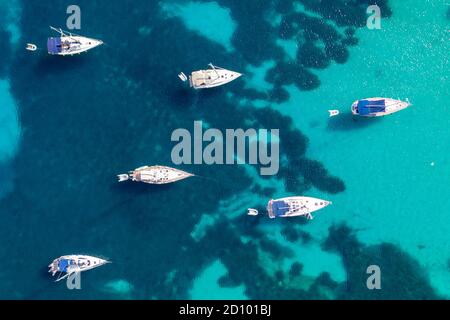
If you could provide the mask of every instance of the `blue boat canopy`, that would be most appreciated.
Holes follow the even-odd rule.
[[[362,100],[358,101],[358,105],[357,106],[358,110],[358,114],[363,115],[368,115],[380,112],[385,112],[386,108],[385,101],[384,99],[380,100]]]
[[[58,270],[61,272],[67,272],[67,270],[70,266],[75,265],[75,264],[74,260],[64,259],[60,259],[58,265]]]
[[[58,266],[58,270],[62,272],[67,272],[67,268],[69,267],[70,260],[63,259],[59,261]]]
[[[50,54],[57,54],[62,52],[61,39],[62,38],[48,38],[47,45],[49,55]]]
[[[286,214],[289,210],[289,206],[286,202],[282,201],[276,201],[272,202],[272,210],[275,216],[282,216]]]

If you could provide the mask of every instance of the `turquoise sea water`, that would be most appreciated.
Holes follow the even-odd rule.
[[[113,4],[102,1],[77,1],[82,10],[82,34],[103,39],[108,44],[79,57],[64,59],[26,52],[23,45],[30,41],[44,46],[48,25],[65,26],[67,1],[0,1],[2,48],[5,57],[0,63],[0,242],[0,297],[19,299],[221,299],[430,299],[450,297],[450,247],[448,243],[450,163],[448,149],[450,141],[448,99],[450,9],[444,0],[377,1],[382,10],[382,29],[369,31],[365,25],[367,1],[256,1],[124,1]],[[201,120],[214,128],[280,128],[282,167],[277,177],[263,178],[253,166],[185,166],[181,168],[212,179],[196,178],[163,188],[115,184],[115,174],[146,164],[170,164],[171,132],[177,128],[192,128],[194,120]],[[268,199],[290,195],[309,195],[331,200],[334,205],[318,213],[314,221],[253,219],[244,215],[248,207],[262,207]],[[82,291],[71,291],[53,282],[44,269],[53,258],[70,253],[83,253],[110,258],[114,263],[82,275]],[[190,91],[177,80],[177,72],[198,69],[210,62],[246,73],[244,77],[225,87],[203,92]],[[375,96],[410,98],[412,108],[382,119],[353,119],[348,108],[356,99]],[[366,268],[374,263],[382,269],[382,291],[368,291]],[[342,115],[329,119],[328,109],[339,109]]]

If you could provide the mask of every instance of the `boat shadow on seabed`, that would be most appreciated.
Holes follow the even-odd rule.
[[[337,131],[344,131],[362,129],[380,122],[382,119],[382,117],[372,117],[368,118],[360,117],[356,117],[350,113],[342,113],[338,116],[329,118],[327,129]]]
[[[48,74],[61,73],[62,71],[75,70],[79,68],[87,62],[85,55],[76,55],[67,59],[59,57],[52,56],[45,54],[38,58],[39,59],[37,63],[34,71],[39,75]]]
[[[51,275],[48,271],[48,267],[43,267],[38,270],[39,274],[39,278],[43,279],[46,283],[41,285],[37,288],[21,298],[23,300],[39,300],[48,299],[48,293],[50,292],[51,295],[57,295],[57,297],[61,297],[61,294],[70,293],[70,290],[68,290],[66,284],[66,280],[63,280],[59,285],[52,279]],[[70,299],[77,299],[76,296],[70,295]],[[89,286],[87,281],[85,287]],[[50,279],[52,281],[47,281]]]
[[[39,278],[45,280],[45,285],[40,286],[35,290],[22,297],[21,298],[21,299],[26,300],[37,300],[42,299],[42,296],[53,288],[54,288],[54,282],[52,281],[48,281],[49,278],[51,278],[48,271],[48,267],[41,267],[43,268],[39,268],[38,272],[39,274]]]
[[[172,188],[176,188],[176,184],[158,184],[136,183],[130,180],[120,184],[116,183],[112,184],[111,185],[110,189],[115,192],[126,193],[131,194],[129,195],[144,194],[157,193],[165,191]]]

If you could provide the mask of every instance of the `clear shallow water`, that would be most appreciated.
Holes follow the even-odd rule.
[[[8,4],[6,1],[0,1],[0,13],[3,18],[1,23],[2,33],[2,39],[6,48],[2,51],[6,52],[4,59],[3,64],[0,68],[0,156],[0,176],[2,179],[2,184],[0,184],[0,199],[12,189],[12,175],[10,172],[10,162],[17,151],[20,137],[20,125],[18,117],[18,112],[16,102],[11,93],[10,82],[7,75],[8,69],[9,55],[14,49],[20,37],[20,33],[18,25],[18,19],[20,16],[20,6],[17,1],[13,1]]]
[[[327,168],[346,181],[346,192],[338,197],[340,214],[326,215],[329,222],[345,219],[351,226],[365,230],[358,233],[360,240],[370,244],[387,241],[397,244],[417,258],[429,273],[433,284],[443,292],[449,292],[450,274],[448,268],[448,258],[443,252],[450,252],[450,248],[444,239],[448,233],[446,222],[450,206],[448,182],[450,178],[448,148],[450,137],[448,130],[449,120],[447,116],[449,108],[441,103],[449,96],[448,77],[450,73],[448,54],[450,47],[448,40],[448,21],[442,11],[444,3],[437,1],[420,1],[405,8],[397,1],[392,1],[393,16],[385,21],[381,31],[360,30],[357,34],[361,43],[350,51],[350,58],[344,66],[334,66],[319,74],[323,85],[320,89],[309,93],[294,93],[288,104],[278,108],[296,119],[299,127],[311,140],[310,155],[324,163]],[[325,120],[327,108],[336,107],[342,110],[350,105],[355,97],[377,96],[408,97],[414,105],[410,110],[359,128],[347,117]],[[319,229],[317,225],[309,225],[314,229]],[[371,214],[361,214],[362,210]],[[314,122],[320,124],[313,127]]]
[[[8,169],[0,169],[0,176],[7,175],[8,187],[0,203],[1,232],[1,297],[44,299],[106,298],[110,299],[247,298],[366,298],[430,298],[450,294],[447,233],[449,163],[447,148],[449,140],[446,101],[448,97],[448,16],[444,1],[386,2],[381,30],[365,30],[365,7],[344,6],[344,1],[336,1],[334,10],[341,8],[342,15],[327,15],[331,7],[315,6],[307,1],[292,7],[290,1],[259,2],[223,1],[216,2],[182,1],[107,5],[102,1],[79,1],[83,14],[83,34],[101,38],[109,45],[70,60],[30,54],[21,49],[26,42],[44,43],[48,25],[64,25],[65,4],[58,2],[22,3],[20,27],[1,26],[4,34],[16,29],[17,53],[8,49],[7,69],[2,66],[2,114],[8,126],[2,126],[0,155],[8,158]],[[186,166],[187,170],[215,180],[198,178],[163,188],[115,184],[115,174],[148,163],[170,164],[170,133],[178,127],[191,128],[195,119],[217,128],[264,127],[282,129],[281,142],[284,166],[277,177],[262,179],[253,167]],[[305,224],[303,220],[273,221],[245,217],[245,208],[261,206],[270,198],[288,194],[305,194],[331,199],[335,205],[319,213],[315,221]],[[44,268],[54,257],[73,252],[109,257],[115,263],[83,275],[81,292],[71,292],[50,280]],[[176,73],[202,67],[209,62],[247,72],[246,77],[222,89],[200,92],[187,91],[176,79]],[[348,116],[348,108],[355,99],[370,96],[408,97],[415,106],[385,119],[355,120]],[[384,291],[367,292],[365,270],[370,263],[382,266]],[[112,25],[103,22],[115,20],[119,12],[129,12],[126,21]],[[341,108],[342,116],[328,120],[327,109]],[[61,11],[61,16],[53,19],[35,12]],[[201,19],[215,15],[228,27],[214,28],[215,19]],[[125,37],[139,51],[120,44]],[[328,16],[325,26],[313,18]],[[25,128],[19,141],[20,127]]]

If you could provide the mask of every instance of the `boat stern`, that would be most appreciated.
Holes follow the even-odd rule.
[[[273,205],[274,201],[273,199],[269,201],[267,207],[267,211],[268,215],[271,219],[275,219],[276,217],[273,210]]]
[[[48,272],[53,274],[54,275],[58,270],[58,265],[59,259],[56,259],[52,261],[48,266],[49,269]]]
[[[351,108],[352,114],[355,115],[359,115],[358,106],[358,101],[356,101],[352,104]]]

